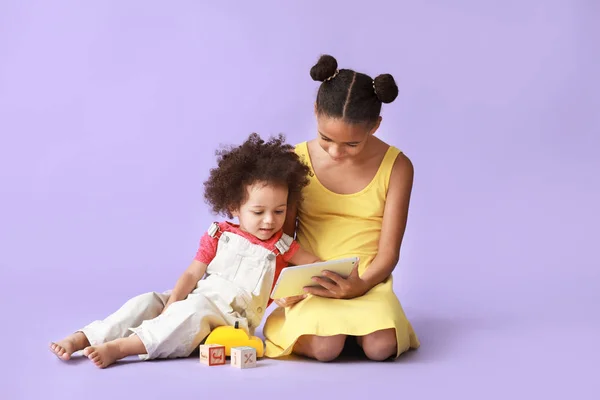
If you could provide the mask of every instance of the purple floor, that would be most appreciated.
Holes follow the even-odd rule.
[[[446,285],[429,285],[431,291],[408,296],[405,307],[422,342],[422,347],[393,362],[374,363],[350,355],[329,365],[300,359],[280,360],[261,359],[256,369],[238,370],[229,366],[205,367],[195,359],[144,362],[131,358],[104,370],[98,369],[85,359],[76,357],[68,363],[57,360],[46,348],[49,341],[61,337],[71,329],[86,322],[85,315],[100,315],[118,304],[105,298],[101,303],[90,294],[103,285],[64,285],[59,277],[49,277],[31,290],[47,291],[48,303],[20,300],[9,291],[15,302],[19,300],[21,329],[17,341],[24,345],[19,349],[9,346],[5,365],[10,366],[2,391],[11,395],[7,399],[80,399],[84,394],[96,399],[125,399],[134,396],[142,398],[197,398],[207,392],[213,395],[243,395],[261,399],[298,398],[305,397],[317,399],[340,395],[352,399],[384,392],[416,399],[459,398],[465,399],[552,398],[597,399],[600,392],[597,363],[600,352],[600,325],[596,306],[600,301],[598,285],[591,281],[566,296],[557,289],[574,283],[575,279],[549,282],[534,296],[528,296],[525,284],[519,292],[514,286],[494,284],[495,289],[480,287],[476,290],[460,280],[448,281]],[[127,290],[122,287],[114,295],[123,297]],[[9,317],[16,317],[17,312],[9,307]],[[79,299],[76,303],[69,305],[73,298]],[[27,322],[35,317],[38,323]]]

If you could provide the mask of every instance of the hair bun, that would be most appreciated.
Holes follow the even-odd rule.
[[[374,88],[377,96],[379,100],[383,103],[390,103],[394,101],[398,95],[399,90],[392,75],[388,74],[381,74],[374,79]]]
[[[333,56],[327,55],[322,55],[319,59],[317,63],[310,69],[310,74],[313,80],[322,82],[334,75],[338,67],[337,60]]]

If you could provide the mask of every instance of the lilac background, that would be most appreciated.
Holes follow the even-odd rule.
[[[79,398],[84,393],[96,398],[202,398],[210,393],[261,398],[357,398],[382,393],[404,398],[598,398],[599,321],[599,258],[593,247],[598,241],[600,95],[598,46],[600,10],[598,1],[344,1],[236,2],[78,1],[30,2],[4,0],[0,2],[0,291],[3,305],[2,332],[4,373],[0,374],[2,399]],[[293,143],[315,136],[312,106],[317,87],[307,74],[320,52],[335,54],[341,65],[376,74],[390,71],[401,87],[399,100],[385,107],[381,137],[404,150],[415,163],[416,179],[409,223],[400,265],[395,272],[397,292],[422,342],[422,348],[393,363],[346,362],[323,364],[301,360],[262,361],[258,369],[202,368],[195,359],[141,363],[135,360],[100,372],[86,360],[63,364],[47,351],[48,343],[113,310],[134,294],[171,287],[196,250],[197,241],[212,218],[202,200],[202,184],[219,143],[239,142],[252,130],[267,135],[284,132]]]

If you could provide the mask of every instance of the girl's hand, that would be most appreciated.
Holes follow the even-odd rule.
[[[290,307],[299,302],[307,297],[306,293],[305,295],[293,296],[274,300],[275,304],[276,304],[281,307]]]
[[[352,271],[350,275],[346,278],[343,277],[333,272],[327,271],[322,272],[323,277],[313,277],[313,279],[320,287],[316,286],[303,288],[305,291],[316,296],[341,299],[350,299],[364,295],[369,289],[368,284],[359,277],[357,265]]]

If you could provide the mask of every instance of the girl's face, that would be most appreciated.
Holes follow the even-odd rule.
[[[262,240],[268,240],[283,227],[285,220],[287,208],[288,191],[287,187],[275,186],[262,182],[257,182],[247,187],[247,198],[245,202],[239,209],[232,212],[232,215],[238,218],[241,230],[249,233]]]
[[[369,125],[365,124],[350,124],[342,120],[325,116],[317,116],[318,141],[322,149],[326,151],[333,161],[343,161],[358,156],[364,149],[369,139],[375,132],[379,126],[381,118],[374,124]]]

